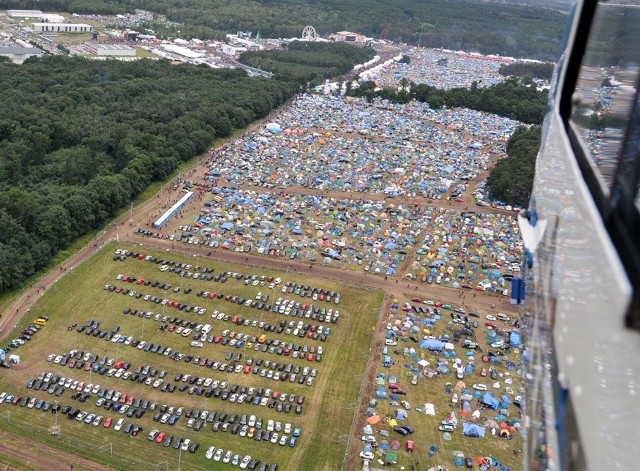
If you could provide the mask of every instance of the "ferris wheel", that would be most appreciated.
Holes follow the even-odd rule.
[[[317,34],[315,28],[312,26],[305,26],[303,30],[302,35],[302,39],[309,41],[313,41],[317,38]]]

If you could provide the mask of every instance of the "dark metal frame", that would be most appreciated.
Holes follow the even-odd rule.
[[[585,0],[580,11],[573,44],[568,59],[559,104],[559,112],[578,165],[626,271],[633,290],[632,298],[627,314],[627,325],[640,330],[640,211],[636,202],[637,195],[640,184],[640,94],[640,76],[637,80],[635,100],[627,127],[618,165],[609,191],[604,187],[590,158],[589,151],[571,120],[571,112],[576,98],[574,94],[584,56],[587,49],[589,36],[598,7],[599,2]]]

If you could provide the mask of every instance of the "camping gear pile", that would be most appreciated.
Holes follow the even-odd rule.
[[[410,63],[392,62],[383,68],[370,78],[385,87],[398,88],[403,78],[409,83],[424,84],[442,89],[461,88],[471,88],[474,81],[479,88],[492,86],[502,81],[506,78],[499,74],[500,67],[505,61],[512,62],[507,58],[503,58],[499,61],[493,56],[482,56],[478,54],[471,54],[460,51],[449,51],[438,49],[427,49],[420,48],[412,50],[409,54]]]
[[[466,188],[463,183],[476,177],[486,166],[491,153],[504,154],[504,146],[517,123],[511,120],[468,110],[430,110],[426,104],[415,103],[400,105],[380,101],[370,104],[363,99],[303,95],[262,130],[227,144],[208,168],[207,177],[223,186],[248,184],[271,187],[296,186],[325,190],[337,190],[353,192],[384,193],[389,196],[416,195],[438,198],[454,187]]]

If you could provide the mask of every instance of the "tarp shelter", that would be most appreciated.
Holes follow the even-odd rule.
[[[463,435],[470,437],[485,437],[486,429],[485,427],[473,423],[463,422]]]
[[[513,347],[519,348],[521,345],[521,337],[518,331],[518,330],[515,329],[511,332],[510,337],[510,345]]]
[[[373,427],[372,429],[371,425],[366,425],[363,429],[363,433],[369,435],[373,434]]]
[[[493,397],[491,392],[487,391],[484,396],[483,399],[483,403],[488,406],[495,410],[497,410],[500,404],[498,400]]]
[[[440,351],[445,349],[446,343],[436,339],[425,339],[420,342],[420,347],[424,349],[426,349]]]
[[[397,464],[398,455],[395,453],[388,452],[385,456],[385,464]]]

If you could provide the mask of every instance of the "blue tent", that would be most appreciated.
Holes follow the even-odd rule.
[[[485,437],[486,428],[484,426],[480,426],[476,424],[465,422],[463,422],[463,435],[470,437]]]
[[[230,222],[225,222],[227,223],[223,223],[221,226],[222,229],[229,230],[233,229],[234,225],[234,224]]]
[[[434,350],[438,350],[439,351],[444,350],[446,343],[439,340],[433,339],[425,339],[420,342],[420,347],[424,349]]]
[[[495,410],[497,410],[499,405],[499,401],[493,397],[491,392],[487,391],[484,396],[483,399],[483,403],[488,406]]]
[[[520,347],[521,345],[521,337],[518,331],[518,330],[515,329],[511,332],[510,337],[510,342],[511,346],[516,347]]]

